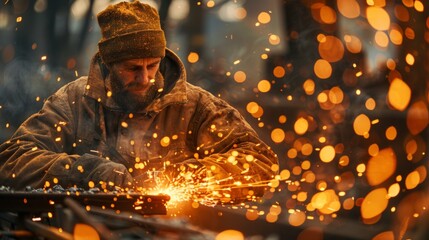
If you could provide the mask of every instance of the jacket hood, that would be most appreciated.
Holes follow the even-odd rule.
[[[164,92],[156,98],[155,97],[154,101],[145,109],[138,112],[142,113],[158,112],[167,106],[173,104],[182,104],[187,102],[186,85],[186,71],[182,62],[176,54],[166,47],[166,54],[161,62],[159,72],[163,75],[164,81]],[[87,84],[85,89],[84,96],[92,98],[101,103],[105,107],[111,110],[120,112],[124,110],[115,102],[113,98],[108,96],[108,88],[106,83],[106,79],[109,71],[102,61],[99,53],[96,53],[91,61]]]

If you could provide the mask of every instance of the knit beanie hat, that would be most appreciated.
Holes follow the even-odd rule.
[[[118,61],[141,58],[154,57],[165,57],[166,42],[163,30],[161,29],[159,16],[157,10],[146,4],[136,1],[134,2],[121,2],[108,7],[97,15],[98,22],[101,29],[102,37],[98,44],[100,54],[103,61],[106,64]]]

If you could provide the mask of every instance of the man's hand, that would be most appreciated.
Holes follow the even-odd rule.
[[[69,185],[76,185],[80,187],[86,188],[91,187],[99,187],[111,190],[115,189],[115,187],[128,188],[132,188],[133,179],[131,175],[128,171],[126,167],[122,164],[111,161],[104,158],[89,154],[85,154],[78,158],[72,166],[70,170],[69,177]]]
[[[132,186],[133,179],[131,175],[123,164],[117,163],[111,161],[107,161],[107,162],[100,164],[90,173],[88,177],[97,185],[99,184],[103,187],[105,186],[109,189],[113,189],[115,186],[124,188]]]

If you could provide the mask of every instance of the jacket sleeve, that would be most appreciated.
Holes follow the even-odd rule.
[[[195,116],[197,124],[194,125],[195,140],[198,160],[207,168],[207,178],[209,182],[209,191],[219,192],[219,197],[225,202],[231,201],[249,200],[263,195],[264,189],[277,173],[277,168],[271,166],[278,164],[278,159],[274,152],[260,139],[256,133],[235,108],[232,107],[221,99],[214,98],[209,101],[201,101],[203,104],[199,108]]]
[[[55,92],[56,93],[46,100],[41,110],[27,119],[16,131],[10,140],[0,145],[0,185],[6,185],[18,189],[22,189],[28,186],[37,187],[48,187],[57,184],[68,185],[69,181],[69,169],[71,169],[73,164],[79,157],[78,155],[68,155],[64,149],[73,147],[74,126],[73,115],[69,102],[68,85]]]

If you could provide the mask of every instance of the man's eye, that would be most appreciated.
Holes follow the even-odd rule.
[[[127,68],[126,69],[126,70],[131,72],[139,70],[138,69],[138,67],[129,67]]]

